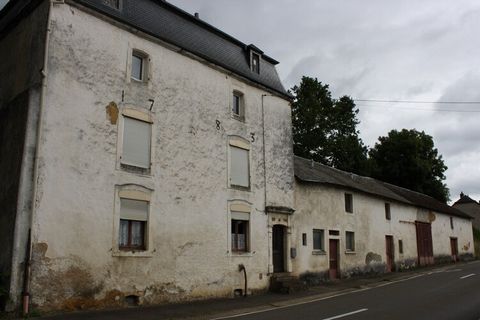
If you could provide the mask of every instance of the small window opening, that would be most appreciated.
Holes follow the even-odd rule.
[[[354,232],[346,231],[346,251],[350,251],[351,252],[355,251],[355,241]]]
[[[131,76],[132,79],[143,82],[146,81],[147,76],[147,63],[148,59],[147,55],[141,52],[134,50],[133,49],[132,55]]]
[[[398,240],[399,253],[402,254],[403,254],[403,240]]]
[[[232,252],[248,252],[248,233],[249,221],[241,220],[237,220],[231,219],[231,232]]]
[[[453,217],[450,217],[450,226],[453,231],[454,228]]]
[[[329,235],[334,236],[338,236],[340,235],[340,231],[336,230],[329,230]]]
[[[318,229],[314,229],[313,232],[313,250],[321,251],[325,251],[324,240],[324,230]]]
[[[243,94],[239,92],[235,91],[234,93],[233,91],[232,102],[232,113],[234,117],[240,120],[244,120],[245,113],[244,110],[244,101]]]
[[[122,0],[102,0],[102,3],[105,5],[118,10],[119,8],[120,10],[120,1]]]
[[[252,71],[258,74],[260,73],[260,55],[252,52],[252,58],[251,65]]]
[[[349,213],[353,213],[353,195],[349,193],[345,193],[345,211]]]
[[[302,233],[302,244],[303,246],[307,246],[307,235],[306,233]]]
[[[386,220],[391,220],[391,214],[390,203],[385,203],[385,216]]]
[[[125,301],[128,306],[138,306],[139,304],[139,296],[135,295],[129,295],[125,297]]]

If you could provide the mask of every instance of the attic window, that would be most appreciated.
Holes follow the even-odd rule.
[[[251,70],[256,73],[259,74],[260,72],[260,55],[254,52],[252,52],[251,55]]]
[[[118,10],[119,8],[120,10],[120,1],[122,0],[102,0],[102,3],[105,5]]]

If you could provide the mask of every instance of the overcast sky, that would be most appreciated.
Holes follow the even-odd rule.
[[[312,76],[329,85],[335,97],[346,95],[359,99],[408,100],[423,101],[480,101],[480,2],[475,0],[468,1],[414,0],[409,1],[359,0],[302,0],[170,0],[170,2],[189,12],[199,12],[201,18],[246,43],[254,43],[266,53],[279,61],[278,70],[285,86],[289,88],[300,81],[302,75]],[[433,136],[435,144],[449,168],[446,174],[453,202],[462,190],[476,200],[480,198],[480,105],[438,104],[402,104],[358,102],[361,137],[367,145],[373,146],[379,136],[385,136],[391,129],[415,128]],[[454,110],[458,112],[447,112],[439,110]]]
[[[409,100],[422,101],[480,101],[480,10],[480,2],[476,0],[404,0],[400,1],[388,0],[301,0],[168,0],[188,12],[199,12],[201,18],[246,43],[252,43],[280,62],[277,69],[287,89],[298,83],[302,75],[312,76],[329,85],[334,96],[348,95],[357,99]],[[413,128],[424,131],[433,136],[436,146],[448,165],[447,180],[453,202],[458,199],[458,195],[462,190],[476,200],[480,199],[480,129],[480,112],[464,112],[469,111],[480,111],[480,105],[442,104],[404,104],[357,102],[360,110],[360,127],[361,137],[367,145],[373,146],[379,136],[385,135],[392,129]],[[446,112],[440,110],[454,110],[457,112]],[[0,0],[0,8],[6,1]]]

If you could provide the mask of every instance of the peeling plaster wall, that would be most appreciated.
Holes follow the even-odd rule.
[[[36,215],[34,223],[34,257],[32,273],[32,302],[42,309],[72,309],[122,305],[126,295],[139,295],[141,304],[231,296],[234,289],[243,288],[243,274],[237,270],[240,263],[246,266],[250,291],[263,290],[268,286],[268,250],[267,217],[264,212],[264,178],[262,136],[262,95],[268,93],[162,45],[121,29],[67,4],[54,6],[49,47],[49,82],[43,117],[44,125],[41,137]],[[268,202],[283,206],[293,206],[293,161],[291,145],[290,112],[288,100],[268,96],[265,100],[267,159],[274,159],[267,166],[268,185]],[[138,254],[117,252],[116,188],[128,184],[137,185],[152,191],[148,232],[148,251]],[[151,176],[123,171],[118,164],[119,132],[123,122],[121,113],[126,107],[149,113],[153,119]],[[227,164],[228,138],[232,134],[251,141],[251,191],[228,189],[228,169]],[[233,200],[242,200],[251,205],[250,226],[251,253],[240,256],[232,255],[229,246],[228,203]],[[149,71],[150,79],[147,84],[132,82],[128,75],[129,57],[133,48],[150,54]],[[246,110],[244,123],[231,117],[232,90],[240,90],[244,95]],[[118,121],[112,121],[115,111],[112,102],[119,107]],[[151,112],[149,98],[155,101]]]
[[[29,14],[18,21],[8,30],[4,30],[0,42],[0,92],[0,182],[0,239],[2,247],[0,254],[0,273],[6,276],[5,283],[0,284],[9,290],[9,299],[6,307],[9,311],[17,305],[20,299],[23,271],[23,264],[25,257],[32,204],[33,172],[36,143],[36,134],[39,110],[42,77],[41,72],[43,67],[44,47],[48,12],[49,8],[48,2],[44,2],[37,7]],[[5,302],[0,301],[0,312]]]
[[[297,257],[293,261],[295,273],[299,275],[313,273],[323,274],[329,269],[328,250],[328,238],[340,239],[339,260],[341,274],[346,277],[356,274],[372,272],[384,272],[386,260],[386,235],[392,235],[394,240],[394,256],[396,267],[400,269],[410,268],[416,264],[417,258],[417,249],[415,221],[432,222],[433,251],[435,256],[450,256],[450,237],[458,237],[459,249],[459,254],[473,254],[473,241],[470,221],[454,217],[454,230],[450,229],[450,219],[448,215],[437,213],[431,213],[426,210],[360,193],[330,186],[295,183],[295,206],[297,210],[293,217],[294,233],[294,245],[297,249]],[[313,254],[312,229],[325,229],[325,254]],[[346,253],[345,248],[345,231],[355,231],[355,253]],[[344,197],[345,192],[353,194],[353,214],[345,212]],[[385,218],[385,202],[390,203],[391,211],[391,221]],[[340,230],[340,237],[329,236],[329,230]],[[302,246],[302,233],[307,233],[307,246]],[[399,240],[403,240],[403,255],[399,251]]]

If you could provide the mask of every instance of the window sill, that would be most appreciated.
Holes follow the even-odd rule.
[[[112,252],[112,256],[117,257],[129,257],[148,258],[153,257],[153,252],[151,251],[147,251],[123,250],[116,250]]]
[[[243,116],[237,115],[232,113],[232,118],[240,122],[246,123],[245,122],[245,117]]]
[[[151,168],[145,168],[120,162],[120,168],[121,170],[129,173],[138,174],[138,175],[150,177],[151,175]]]
[[[314,250],[313,252],[312,250],[312,255],[326,255],[326,252],[323,250]]]
[[[142,80],[135,78],[133,76],[130,78],[132,83],[136,83],[140,85],[147,85],[148,83],[148,81],[144,80]]]
[[[251,252],[231,252],[231,256],[234,257],[252,257],[253,255],[253,253]]]
[[[249,187],[240,186],[236,185],[230,185],[229,188],[232,189],[241,191],[245,191],[250,192],[251,190],[251,188]]]
[[[356,254],[356,251],[353,251],[347,250],[346,249],[345,254],[349,254],[354,255]]]

